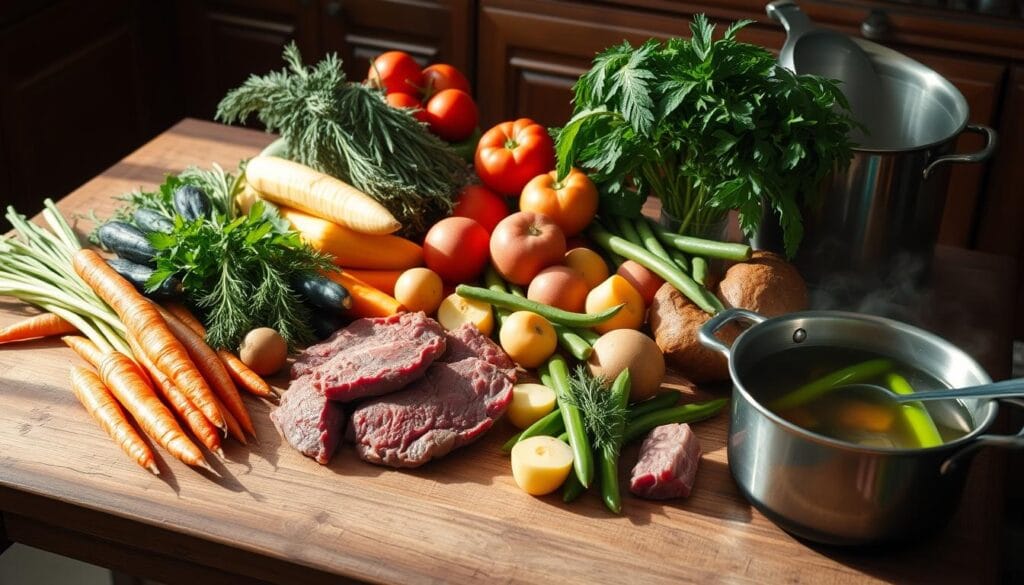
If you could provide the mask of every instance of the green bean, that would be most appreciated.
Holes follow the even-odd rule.
[[[715,314],[724,309],[720,301],[678,268],[671,262],[666,261],[648,251],[606,231],[594,221],[588,231],[592,239],[600,245],[639,263],[670,283],[678,290],[702,309],[711,314]]]
[[[573,332],[583,339],[589,344],[593,346],[601,336],[600,334],[588,328],[572,328]]]
[[[632,221],[625,217],[619,216],[615,216],[614,220],[620,236],[634,244],[640,246],[644,245],[640,235]]]
[[[644,217],[640,217],[635,221],[635,226],[643,245],[647,250],[666,261],[670,262],[674,261],[659,241],[647,221]]]
[[[497,272],[492,266],[488,266],[484,276],[484,283],[487,288],[493,291],[501,293],[506,293],[505,283]],[[504,325],[505,321],[510,313],[506,310],[498,307],[493,307],[496,320],[498,324],[498,331]]]
[[[672,232],[650,221],[649,224],[659,240],[666,244],[689,254],[735,261],[744,261],[750,259],[752,251],[749,245],[716,241],[686,236]]]
[[[557,436],[557,439],[564,442],[568,443],[568,433],[563,431],[562,433]]]
[[[634,404],[629,408],[627,416],[628,420],[633,420],[645,414],[673,406],[677,404],[682,393],[673,390],[669,390],[658,394],[650,399]]]
[[[707,274],[708,268],[707,260],[700,256],[693,256],[691,260],[691,267],[692,265],[691,276],[694,281],[704,287]]]
[[[892,370],[894,365],[892,361],[885,359],[873,359],[853,365],[830,374],[808,383],[785,395],[767,404],[772,411],[779,412],[802,405],[837,387],[864,382],[870,379],[875,378]]]
[[[617,423],[610,434],[613,438],[611,442],[603,445],[601,449],[601,462],[600,466],[602,499],[609,510],[616,514],[621,513],[621,497],[618,479],[618,462],[625,425],[624,419]],[[630,373],[628,368],[622,370],[612,384],[610,391],[614,402],[624,408],[627,406],[630,390]]]
[[[551,322],[569,326],[590,327],[604,322],[611,318],[622,308],[622,304],[616,306],[597,313],[588,314],[571,312],[546,305],[509,293],[504,293],[484,288],[460,284],[456,288],[455,292],[462,297],[481,301],[506,309],[531,311],[544,317]]]
[[[593,474],[593,456],[591,452],[581,414],[577,406],[571,405],[569,400],[570,386],[568,367],[564,358],[556,352],[542,367],[548,370],[558,402],[574,457],[573,467],[578,478],[583,487],[589,487]]]
[[[572,329],[557,323],[552,323],[560,346],[580,361],[586,361],[592,353],[593,349],[589,343]]]
[[[550,413],[539,419],[522,431],[510,438],[500,449],[504,452],[510,452],[514,445],[520,441],[533,436],[554,436],[560,433],[564,430],[564,425],[560,411],[556,409]]]
[[[683,271],[689,273],[691,269],[690,263],[686,257],[681,251],[674,249],[670,249],[668,252],[674,263]]]
[[[515,284],[509,283],[508,286],[508,291],[513,295],[520,298],[526,298],[526,295],[521,286]]]
[[[921,402],[901,403],[900,408],[906,422],[922,449],[942,444],[943,440],[929,412]],[[886,378],[888,387],[896,394],[912,394],[915,390],[904,377],[895,373],[891,373]]]
[[[628,422],[626,428],[623,439],[624,443],[630,442],[644,435],[657,426],[674,423],[687,423],[700,421],[715,415],[724,407],[729,399],[722,398],[704,402],[688,404],[651,412]]]
[[[575,474],[570,474],[567,478],[563,485],[563,493],[562,491],[563,502],[569,503],[577,499],[586,489]]]

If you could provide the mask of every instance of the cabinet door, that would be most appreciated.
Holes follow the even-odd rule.
[[[9,22],[0,32],[0,163],[4,168],[1,174],[0,207],[12,204],[28,215],[38,212],[45,197],[58,198],[121,157],[148,137],[144,111],[148,107],[136,67],[137,39],[132,1],[71,0],[54,3],[21,15],[16,22]]]
[[[239,85],[252,74],[260,74],[283,68],[282,49],[288,41],[295,40],[306,63],[313,63],[320,58],[318,31],[316,24],[317,8],[315,0],[178,0],[178,13],[181,50],[181,68],[180,77],[185,85],[183,89],[188,113],[196,117],[212,119],[218,103],[227,91]]]
[[[537,0],[483,0],[479,15],[478,89],[481,125],[485,127],[506,119],[528,116],[543,125],[560,126],[571,116],[572,87],[579,75],[588,69],[595,53],[626,40],[635,45],[648,39],[689,35],[689,18],[642,13],[593,5],[589,6]],[[784,35],[771,29],[751,26],[740,35],[744,41],[771,46],[780,45]]]
[[[460,69],[473,81],[471,46],[474,38],[473,0],[321,0],[321,9],[323,13],[322,26],[325,52],[337,52],[343,61],[346,73],[351,80],[365,80],[372,58],[388,50],[404,50],[423,65],[436,62],[448,63]]]
[[[944,56],[896,47],[907,55],[920,61],[948,79],[961,91],[968,103],[970,111],[970,122],[994,127],[996,123],[997,107],[1002,91],[1006,69],[1005,65],[977,59]],[[979,164],[955,164],[951,170],[950,180],[939,238],[941,243],[964,247],[973,247],[973,230],[979,215],[979,207],[985,186],[985,178],[991,163]],[[957,140],[956,151],[962,153],[979,151],[985,140],[975,133],[965,133]]]

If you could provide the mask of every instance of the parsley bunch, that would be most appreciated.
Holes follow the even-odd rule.
[[[691,23],[692,39],[650,40],[635,49],[627,42],[600,53],[574,87],[574,116],[563,128],[554,130],[559,176],[565,176],[574,164],[588,169],[601,189],[605,210],[634,216],[649,193],[660,198],[665,211],[681,221],[680,232],[718,220],[730,209],[738,209],[743,232],[751,236],[758,228],[764,204],[780,218],[787,254],[793,256],[803,235],[800,208],[814,202],[825,176],[851,159],[851,144],[847,136],[854,124],[845,98],[834,82],[812,75],[796,75],[776,65],[774,56],[763,48],[735,40],[736,33],[751,21],[734,22],[719,40],[712,40],[714,28],[702,14]]]

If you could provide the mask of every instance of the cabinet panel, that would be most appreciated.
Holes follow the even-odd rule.
[[[185,92],[186,106],[190,115],[207,119],[213,118],[217,104],[227,91],[239,85],[252,74],[261,74],[283,67],[282,50],[288,41],[295,40],[307,63],[314,63],[320,56],[315,2],[296,0],[182,0],[178,2],[181,51],[181,78],[188,84]]]
[[[404,50],[424,65],[435,62],[446,62],[458,68],[473,80],[471,53],[474,36],[473,0],[440,0],[436,1],[392,0],[323,0],[321,5],[324,52],[337,52],[343,60],[346,73],[352,81],[365,79],[372,58],[388,50]]]

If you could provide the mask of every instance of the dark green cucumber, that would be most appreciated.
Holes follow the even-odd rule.
[[[147,292],[146,283],[154,272],[152,268],[120,258],[106,260],[108,264],[120,275],[127,280],[138,290],[150,298],[174,298],[180,296],[183,290],[181,281],[174,277],[166,278],[156,290]]]
[[[168,234],[172,232],[174,228],[173,222],[161,213],[150,208],[140,207],[133,214],[133,219],[136,226],[143,232],[148,234],[155,232]]]
[[[339,314],[351,307],[352,301],[348,291],[341,285],[327,278],[314,274],[307,274],[294,279],[292,283],[298,293],[304,297],[310,305],[323,310],[335,312]]]
[[[127,223],[116,221],[110,221],[101,226],[98,231],[98,237],[101,244],[107,249],[115,253],[118,257],[139,264],[148,264],[152,262],[156,252],[145,234],[137,228]]]
[[[173,201],[174,207],[178,214],[188,221],[192,221],[199,218],[209,218],[212,208],[209,198],[203,190],[194,185],[182,185],[175,190],[173,196]]]
[[[348,323],[348,319],[336,313],[326,310],[314,310],[310,324],[315,336],[320,340],[325,340]]]

